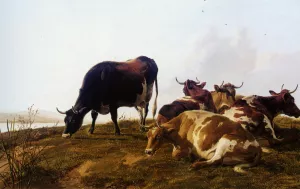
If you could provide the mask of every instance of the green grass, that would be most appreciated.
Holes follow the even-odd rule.
[[[114,136],[114,128],[112,123],[108,123],[95,126],[95,132],[92,136],[88,134],[89,125],[83,127],[69,139],[65,139],[61,138],[62,127],[52,128],[54,130],[48,133],[34,143],[37,145],[49,145],[44,154],[47,160],[42,162],[39,166],[39,176],[32,185],[37,188],[47,185],[51,188],[65,187],[72,188],[134,188],[170,188],[257,188],[268,189],[278,188],[282,189],[287,188],[300,188],[300,144],[299,140],[290,144],[286,144],[275,146],[273,152],[269,154],[264,153],[258,166],[249,169],[250,174],[244,175],[240,175],[234,172],[231,166],[221,166],[204,168],[197,171],[188,171],[190,163],[187,159],[179,161],[173,160],[171,156],[172,148],[171,144],[165,144],[152,158],[146,158],[144,152],[147,142],[146,134],[139,131],[138,121],[134,120],[122,120],[120,125],[122,136]],[[277,120],[277,125],[287,128],[291,121],[285,118]],[[300,127],[296,127],[296,132],[298,132]]]

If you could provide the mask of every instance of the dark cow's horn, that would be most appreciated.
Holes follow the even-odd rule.
[[[224,79],[222,83],[220,86],[221,87],[222,87],[224,83]]]
[[[184,85],[186,83],[182,82],[179,82],[176,76],[176,79],[177,83],[181,84],[179,85]]]
[[[281,92],[283,89],[284,83],[281,88]]]
[[[195,83],[199,84],[200,82],[196,76],[196,78],[197,82]]]
[[[65,112],[61,111],[56,107],[56,110],[61,114],[66,114],[66,110]]]
[[[234,88],[237,88],[235,89],[240,88],[243,86],[243,81],[241,85],[241,86],[238,87],[234,86]]]
[[[296,90],[294,90],[288,93],[290,93],[290,94],[294,93],[297,89],[298,87],[298,83],[296,87],[295,89]]]
[[[74,114],[78,114],[79,112],[77,110],[76,111],[72,105],[72,110]]]

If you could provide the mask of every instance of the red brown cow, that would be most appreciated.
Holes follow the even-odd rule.
[[[249,131],[256,136],[262,136],[267,138],[270,142],[274,142],[273,138],[277,141],[279,140],[276,135],[274,129],[273,124],[273,120],[275,116],[281,113],[291,116],[295,116],[296,118],[300,116],[300,111],[298,107],[297,107],[291,94],[297,90],[298,84],[296,89],[292,91],[285,89],[281,89],[281,93],[277,93],[271,90],[269,91],[272,96],[268,96],[266,97],[253,95],[253,96],[246,97],[235,102],[235,103],[230,109],[226,110],[223,115],[226,116],[232,120],[237,122],[241,124],[245,129]],[[271,139],[269,134],[267,134],[266,129],[270,131],[273,139]]]
[[[188,110],[205,110],[213,112],[216,112],[216,109],[214,105],[212,97],[209,91],[202,88],[204,87],[206,83],[199,84],[200,82],[196,82],[192,80],[188,80],[185,82],[179,82],[176,77],[176,81],[180,84],[184,85],[184,89],[183,90],[186,96],[176,100],[169,104],[164,105],[159,111],[157,119],[157,122],[160,124],[164,123],[179,115],[181,113]]]
[[[239,124],[222,115],[200,110],[194,110],[192,111],[186,111],[182,113],[168,122],[153,128],[148,131],[147,135],[148,139],[148,143],[145,150],[146,154],[152,156],[157,151],[164,142],[168,142],[174,145],[172,156],[177,159],[191,155],[195,157],[205,159],[205,160],[195,162],[191,165],[191,169],[198,169],[205,166],[217,164],[230,165],[235,165],[234,170],[240,173],[246,173],[242,168],[251,167],[256,165],[260,159],[261,155],[261,147],[252,134],[246,130]]]

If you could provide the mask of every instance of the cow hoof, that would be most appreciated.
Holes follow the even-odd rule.
[[[90,134],[94,134],[92,133],[94,132],[89,130],[88,133]]]
[[[71,134],[69,133],[65,134],[62,134],[62,137],[65,138],[70,138],[71,136]]]
[[[120,136],[120,132],[115,132],[115,136]]]

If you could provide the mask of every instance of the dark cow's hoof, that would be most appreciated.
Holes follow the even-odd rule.
[[[115,136],[120,136],[120,132],[115,132]]]
[[[95,132],[91,130],[88,131],[89,134],[93,134]]]

